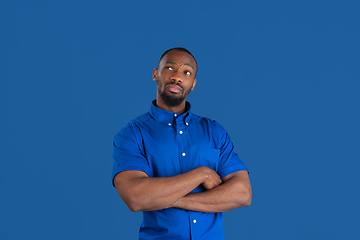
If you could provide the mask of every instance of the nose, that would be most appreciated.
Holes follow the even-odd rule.
[[[182,79],[181,79],[179,71],[174,71],[173,75],[170,77],[171,80],[175,82],[182,82]]]

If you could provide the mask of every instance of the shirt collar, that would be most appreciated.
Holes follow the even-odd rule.
[[[156,106],[156,100],[153,100],[151,106],[150,113],[153,118],[158,121],[167,125],[171,126],[176,120],[180,120],[183,119],[182,123],[188,124],[190,121],[192,115],[191,110],[191,104],[188,102],[186,102],[186,112],[181,115],[177,113],[165,110]]]

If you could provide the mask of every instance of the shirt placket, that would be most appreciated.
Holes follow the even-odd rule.
[[[176,134],[176,138],[178,145],[178,153],[180,154],[179,158],[179,162],[181,167],[181,173],[185,173],[183,171],[183,169],[186,169],[186,166],[183,165],[185,161],[185,159],[190,156],[188,156],[188,152],[186,148],[187,144],[186,143],[186,132],[183,121],[182,123],[182,118],[178,117],[177,118],[177,114],[174,114],[176,124],[175,125]]]
[[[188,144],[189,139],[188,130],[187,125],[188,127],[188,122],[184,122],[185,118],[177,118],[176,120],[175,118],[176,125],[175,123],[176,129],[176,137],[178,145],[178,149],[180,154],[179,159],[181,169],[187,169],[187,167],[183,165],[186,164],[187,160],[190,156],[188,146],[189,148],[189,142]],[[196,239],[194,230],[196,222],[197,222],[196,217],[195,219],[192,213],[191,212],[193,211],[187,211],[188,213],[188,218],[190,230],[189,235],[190,233],[190,239],[192,240]],[[183,170],[182,173],[184,173]]]

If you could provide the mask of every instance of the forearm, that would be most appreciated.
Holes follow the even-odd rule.
[[[152,178],[141,175],[138,177],[133,177],[130,179],[126,179],[126,173],[120,178],[115,179],[116,188],[124,201],[132,211],[149,211],[162,209],[166,208],[190,192],[203,182],[207,177],[203,170],[199,168],[183,174],[171,177],[156,177]]]
[[[210,190],[204,192],[198,193],[191,193],[181,198],[171,206],[173,207],[202,212],[224,212],[236,208],[244,206],[249,206],[251,202],[251,191],[250,182],[243,178],[236,176],[222,184]]]

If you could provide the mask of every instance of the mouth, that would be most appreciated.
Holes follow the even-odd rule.
[[[174,83],[170,84],[167,84],[166,86],[169,91],[173,93],[179,93],[183,91],[182,87],[176,84],[172,84]]]

